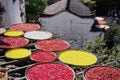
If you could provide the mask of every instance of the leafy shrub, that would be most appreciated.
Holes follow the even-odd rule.
[[[36,20],[38,18],[38,14],[44,10],[46,6],[45,1],[46,0],[25,0],[26,10],[26,16],[27,20]]]
[[[32,20],[37,20],[39,16],[39,13],[43,12],[43,11],[47,5],[53,4],[54,3],[60,0],[25,0],[26,11],[26,15],[27,21]]]
[[[87,50],[98,56],[100,56],[106,53],[107,50],[106,43],[99,38],[96,38],[93,42],[89,42],[88,44],[83,47],[83,50]]]
[[[90,9],[91,11],[95,10],[96,5],[96,1],[92,0],[78,0],[78,1],[83,3],[87,5]]]
[[[106,42],[99,39],[100,38],[96,39],[92,42],[89,43],[81,49],[88,51],[89,51],[97,56],[98,58],[105,55],[107,56],[103,59],[101,57],[102,61],[100,60],[102,62],[96,64],[99,64],[97,65],[112,63],[110,62],[114,62],[115,65],[112,66],[119,67],[120,69],[120,64],[118,64],[120,61],[120,44],[118,44],[114,46],[110,49],[107,47]]]
[[[112,47],[117,45],[120,44],[120,25],[113,25],[107,32],[106,30],[105,38],[106,44],[107,42],[108,47],[112,48]]]
[[[120,61],[120,44],[117,45],[112,48],[110,54],[109,52],[109,56],[107,60],[107,61],[111,62],[109,61],[114,61],[115,60]]]

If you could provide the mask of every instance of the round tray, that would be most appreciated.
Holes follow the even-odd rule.
[[[26,39],[22,37],[4,37],[0,38],[0,48],[7,48],[7,49],[11,48],[15,48],[22,47],[28,44],[29,41]]]
[[[104,18],[102,17],[95,17],[95,20],[104,20]]]
[[[96,20],[95,23],[98,24],[102,25],[106,24],[106,21],[102,20]]]
[[[34,51],[30,57],[33,61],[42,62],[50,62],[54,61],[57,57],[57,55],[53,52],[48,52],[38,51]]]
[[[4,35],[6,36],[15,37],[20,36],[24,34],[24,32],[15,30],[9,30],[5,32]]]
[[[6,32],[6,29],[4,28],[0,28],[0,34],[4,34],[2,33]]]
[[[45,31],[28,31],[30,32],[26,32],[24,35],[24,37],[29,38],[27,39],[39,40],[43,40],[47,39],[52,38],[53,34],[51,32]]]
[[[91,67],[85,70],[83,76],[84,80],[94,80],[92,79],[101,80],[120,80],[120,69],[114,68],[115,67],[105,66],[93,66],[95,67]],[[116,78],[116,76],[117,76],[117,77]]]
[[[70,44],[66,41],[59,39],[52,39],[48,40],[40,41],[36,42],[35,47],[38,49],[40,49],[44,51],[59,51],[64,50],[70,47]]]
[[[14,48],[16,49],[7,50],[9,51],[5,52],[5,56],[10,59],[20,59],[25,58],[31,55],[31,51],[27,50],[29,49],[21,48]]]
[[[20,24],[15,24],[10,26],[10,29],[13,30],[17,30],[24,31],[24,32],[36,30],[40,29],[40,26],[37,24],[24,23],[18,23]]]
[[[26,73],[26,76],[27,80],[74,80],[75,76],[75,73],[74,72],[69,66],[57,63],[45,63],[43,64],[37,64],[32,66],[28,68],[27,69],[25,75]]]
[[[106,25],[96,25],[94,26],[100,29],[104,29]]]
[[[59,56],[58,55],[59,60],[65,63],[78,66],[88,66],[96,63],[97,61],[97,57],[95,55],[88,52],[77,50],[68,50],[61,52]]]

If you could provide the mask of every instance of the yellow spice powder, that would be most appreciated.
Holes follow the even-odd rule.
[[[12,49],[7,51],[5,54],[5,55],[7,58],[16,59],[24,58],[28,56],[30,56],[31,53],[32,52],[27,49],[23,48],[15,48],[17,49]]]
[[[12,37],[16,36],[20,36],[24,34],[24,32],[15,30],[9,30],[5,32],[4,35],[7,36],[14,36]]]
[[[82,66],[86,66],[91,65],[97,62],[97,57],[94,55],[88,52],[77,50],[68,50],[63,52],[59,55],[59,59],[63,62],[74,65]]]

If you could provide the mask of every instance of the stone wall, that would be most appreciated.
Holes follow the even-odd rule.
[[[1,0],[2,3],[4,7],[5,11],[2,16],[2,26],[6,27],[4,28],[9,28],[10,26],[10,25],[14,24],[21,23],[25,22],[26,18],[25,20],[25,0]]]

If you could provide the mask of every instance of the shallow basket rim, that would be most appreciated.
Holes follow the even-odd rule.
[[[13,60],[16,60],[23,59],[27,58],[32,54],[30,50],[25,48],[13,48],[15,49],[11,49],[7,51],[5,53],[6,56],[7,52],[11,51],[10,50],[19,49],[25,49],[29,51],[30,55],[20,58],[13,58],[5,56],[6,58]]]
[[[26,44],[22,45],[24,46],[10,48],[0,47],[0,48],[5,49],[10,49],[21,48],[27,46],[29,42],[29,40],[23,37],[0,37],[3,38],[23,38],[26,42]]]
[[[57,51],[63,51],[69,48],[70,47],[70,43],[65,40],[59,39],[47,39],[50,40],[60,40],[64,42],[68,45],[68,47],[62,50],[46,50],[42,49],[37,46],[37,43],[41,41],[40,40],[35,42],[34,44],[35,48],[43,51],[54,51],[52,52]],[[46,41],[45,39],[44,41]]]
[[[35,30],[31,31],[29,31],[25,32],[23,36],[28,39],[35,40],[47,40],[52,38],[53,37],[53,33],[52,33],[48,31]],[[26,34],[33,32],[35,31],[38,32],[43,32],[50,33],[52,35],[50,37],[43,39],[34,39],[26,36]]]
[[[98,67],[108,67],[118,69],[120,70],[120,69],[112,66],[100,65],[102,66],[98,65],[94,65],[96,66],[88,67],[88,68],[84,70],[83,75],[83,79],[86,80],[86,75],[87,71],[93,68]]]
[[[55,52],[49,51],[45,51],[38,50],[34,51],[30,56],[30,59],[37,62],[44,63],[52,62],[57,58],[57,54]],[[33,59],[32,56],[33,55],[37,52],[52,52],[52,54],[56,56],[55,57],[54,59],[45,61],[41,60],[38,61]]]
[[[67,67],[68,68],[70,68],[68,69],[72,71],[74,75],[72,80],[76,79],[75,78],[75,73],[73,69],[69,66],[65,64],[58,62],[49,62],[47,63],[37,63],[30,66],[25,70],[25,76],[27,80],[29,80],[27,76],[27,71],[32,67],[37,65],[48,64],[60,64]]]
[[[67,63],[60,59],[60,57],[58,55],[58,59],[63,63],[64,63],[75,66],[84,67],[90,66],[95,64],[96,63],[97,63],[98,59],[96,55],[91,53],[92,52],[88,52],[88,53],[89,53],[96,57],[96,62],[92,64],[90,65],[79,65],[75,64],[77,65],[73,64]],[[72,50],[76,51],[80,51],[87,52],[83,50],[70,49],[68,50],[61,51],[59,55],[61,54],[64,52],[68,51],[72,51]]]
[[[38,24],[34,23],[18,23],[10,25],[9,29],[11,30],[15,30],[17,29],[12,29],[12,27],[16,25],[27,24],[35,25],[39,28],[36,30],[38,30],[42,27]],[[23,29],[23,32],[27,32],[29,31],[24,31]],[[22,31],[21,29],[20,31]],[[32,31],[31,29],[30,31]]]

